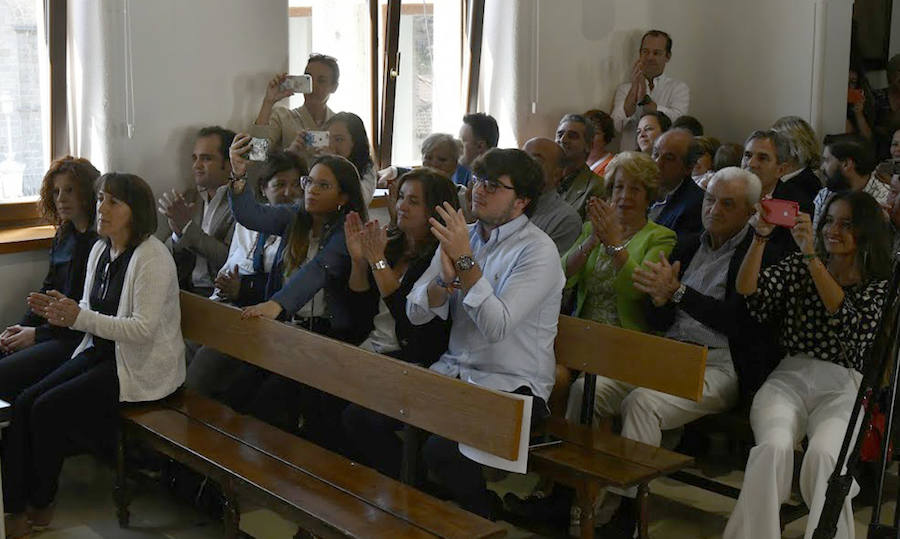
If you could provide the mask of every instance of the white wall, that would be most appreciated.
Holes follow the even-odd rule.
[[[691,114],[698,117],[710,133],[726,141],[742,141],[753,129],[768,126],[781,115],[794,114],[806,118],[822,133],[842,130],[849,49],[851,3],[847,0],[680,0],[674,3],[649,0],[522,0],[512,4],[488,3],[486,10],[486,38],[482,71],[482,110],[501,116],[501,145],[520,144],[532,136],[552,134],[561,115],[594,107],[609,111],[615,87],[627,77],[638,51],[640,35],[650,27],[668,31],[674,39],[673,56],[665,72],[688,83],[691,90]]]
[[[254,120],[271,74],[288,68],[288,21],[286,0],[161,0],[104,1],[101,8],[97,2],[75,2],[70,14],[70,61],[82,83],[76,85],[74,103],[83,131],[76,134],[74,147],[96,162],[99,169],[134,172],[149,182],[156,192],[190,185],[190,157],[195,131],[202,126],[218,124],[240,132]],[[126,117],[127,89],[125,22],[123,10],[127,4],[130,14],[133,97],[133,137],[127,137]]]

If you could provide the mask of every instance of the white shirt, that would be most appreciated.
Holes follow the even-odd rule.
[[[221,275],[237,266],[239,275],[252,275],[256,273],[253,263],[254,259],[254,252],[260,232],[252,231],[236,222],[234,229],[227,259],[219,273]],[[279,235],[270,235],[265,241],[262,257],[264,274],[270,272],[282,239]],[[215,300],[220,300],[219,290],[215,289],[210,299]]]
[[[870,176],[869,180],[862,190],[872,196],[880,206],[886,206],[890,193],[890,188],[876,177],[874,171]],[[834,192],[825,187],[820,190],[814,200],[814,204],[815,208],[813,220],[813,228],[816,229],[827,201]]]
[[[666,114],[673,122],[680,116],[687,114],[689,110],[690,92],[686,83],[671,78],[662,73],[653,80],[653,89],[649,91],[650,97],[657,106],[657,110]],[[611,116],[615,123],[616,130],[621,134],[620,145],[620,151],[637,150],[636,129],[644,108],[636,105],[634,114],[626,116],[624,105],[626,97],[631,88],[631,81],[620,84],[616,91]]]
[[[412,324],[422,325],[437,316],[445,320],[450,316],[452,323],[448,349],[431,368],[442,374],[496,390],[511,392],[521,387],[528,387],[535,396],[547,400],[555,382],[555,361],[554,348],[562,291],[565,282],[557,248],[551,239],[524,216],[520,216],[492,230],[487,241],[482,240],[480,223],[469,225],[470,242],[474,259],[482,270],[482,277],[464,296],[460,290],[454,291],[442,306],[429,307],[427,287],[441,273],[441,249],[437,250],[429,267],[415,284],[407,297],[407,314]]]

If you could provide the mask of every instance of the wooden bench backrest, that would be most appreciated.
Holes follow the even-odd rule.
[[[701,399],[707,351],[704,347],[569,316],[560,316],[555,346],[556,362],[572,369],[603,376],[638,386],[697,401]]]
[[[239,309],[181,291],[181,324],[184,337],[255,365],[436,434],[507,459],[516,459],[518,452],[524,407],[521,400],[507,394],[449,378],[431,371],[272,320],[241,320]]]

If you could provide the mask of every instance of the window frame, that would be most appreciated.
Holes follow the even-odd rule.
[[[67,111],[67,0],[44,0],[44,22],[46,30],[45,35],[49,57],[49,109],[50,152],[51,158],[69,154]],[[46,225],[46,221],[41,217],[37,196],[26,199],[0,203],[0,231]],[[42,248],[49,245],[51,234],[44,243],[28,243],[33,248]],[[10,252],[6,249],[0,249],[0,252]],[[0,235],[0,245],[4,241]]]

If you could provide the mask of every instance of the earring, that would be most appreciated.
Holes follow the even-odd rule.
[[[337,208],[337,209],[339,213],[342,212],[343,208],[343,204],[339,204]]]

